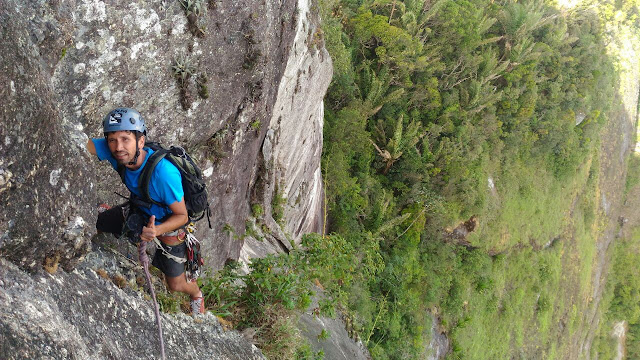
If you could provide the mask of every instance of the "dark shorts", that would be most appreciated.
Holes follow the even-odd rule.
[[[123,204],[114,207],[99,214],[96,223],[96,230],[103,232],[110,233],[119,238],[121,238],[124,221],[123,207],[127,205]],[[168,277],[175,277],[181,275],[185,269],[185,265],[168,258],[163,254],[162,250],[157,249],[153,259],[152,264],[159,269]],[[178,245],[172,246],[163,245],[164,249],[172,255],[181,258],[186,257],[186,243],[184,242]]]
[[[185,263],[179,263],[173,260],[166,257],[161,249],[156,249],[152,264],[159,269],[168,277],[176,277],[182,274],[185,270]],[[181,242],[183,243],[174,246],[162,245],[163,248],[170,254],[179,258],[186,258],[186,242]]]
[[[124,222],[124,212],[125,203],[114,207],[101,213],[99,213],[96,224],[96,230],[103,232],[110,233],[119,238],[121,235]]]

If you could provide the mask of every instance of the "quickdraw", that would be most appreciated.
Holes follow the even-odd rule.
[[[187,233],[185,241],[186,241],[186,274],[188,281],[195,282],[199,277],[201,273],[201,267],[203,266],[204,262],[201,256],[200,247],[200,242],[193,234],[196,229],[195,225],[192,221],[191,223],[187,225],[185,229]]]

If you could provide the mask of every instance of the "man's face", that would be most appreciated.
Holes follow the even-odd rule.
[[[142,148],[144,144],[144,136],[141,136],[137,144],[134,132],[128,131],[117,131],[115,132],[111,132],[107,134],[107,142],[111,153],[118,163],[119,164],[126,165],[134,159],[137,149],[136,145],[140,148]]]

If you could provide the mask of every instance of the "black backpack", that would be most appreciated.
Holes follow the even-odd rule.
[[[190,221],[195,222],[201,219],[206,215],[209,223],[209,228],[211,228],[211,224],[210,220],[211,212],[208,201],[208,197],[205,183],[202,176],[202,172],[192,159],[190,155],[181,147],[177,146],[171,146],[168,150],[156,142],[147,142],[145,146],[155,151],[149,157],[139,177],[138,185],[142,197],[135,202],[137,205],[141,199],[146,204],[154,204],[165,207],[166,205],[154,201],[149,195],[149,182],[152,174],[157,164],[164,158],[171,162],[179,171],[181,175],[184,194],[185,203]],[[124,183],[125,166],[119,166],[118,171]]]

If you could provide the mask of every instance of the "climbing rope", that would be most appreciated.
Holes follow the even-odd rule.
[[[165,360],[165,354],[163,336],[161,323],[158,303],[157,302],[155,293],[154,288],[151,281],[151,276],[149,270],[149,259],[146,253],[146,249],[147,243],[142,241],[138,246],[139,259],[143,266],[147,283],[150,289],[153,300],[154,305],[154,309],[158,330],[160,346],[161,355],[161,359]]]

